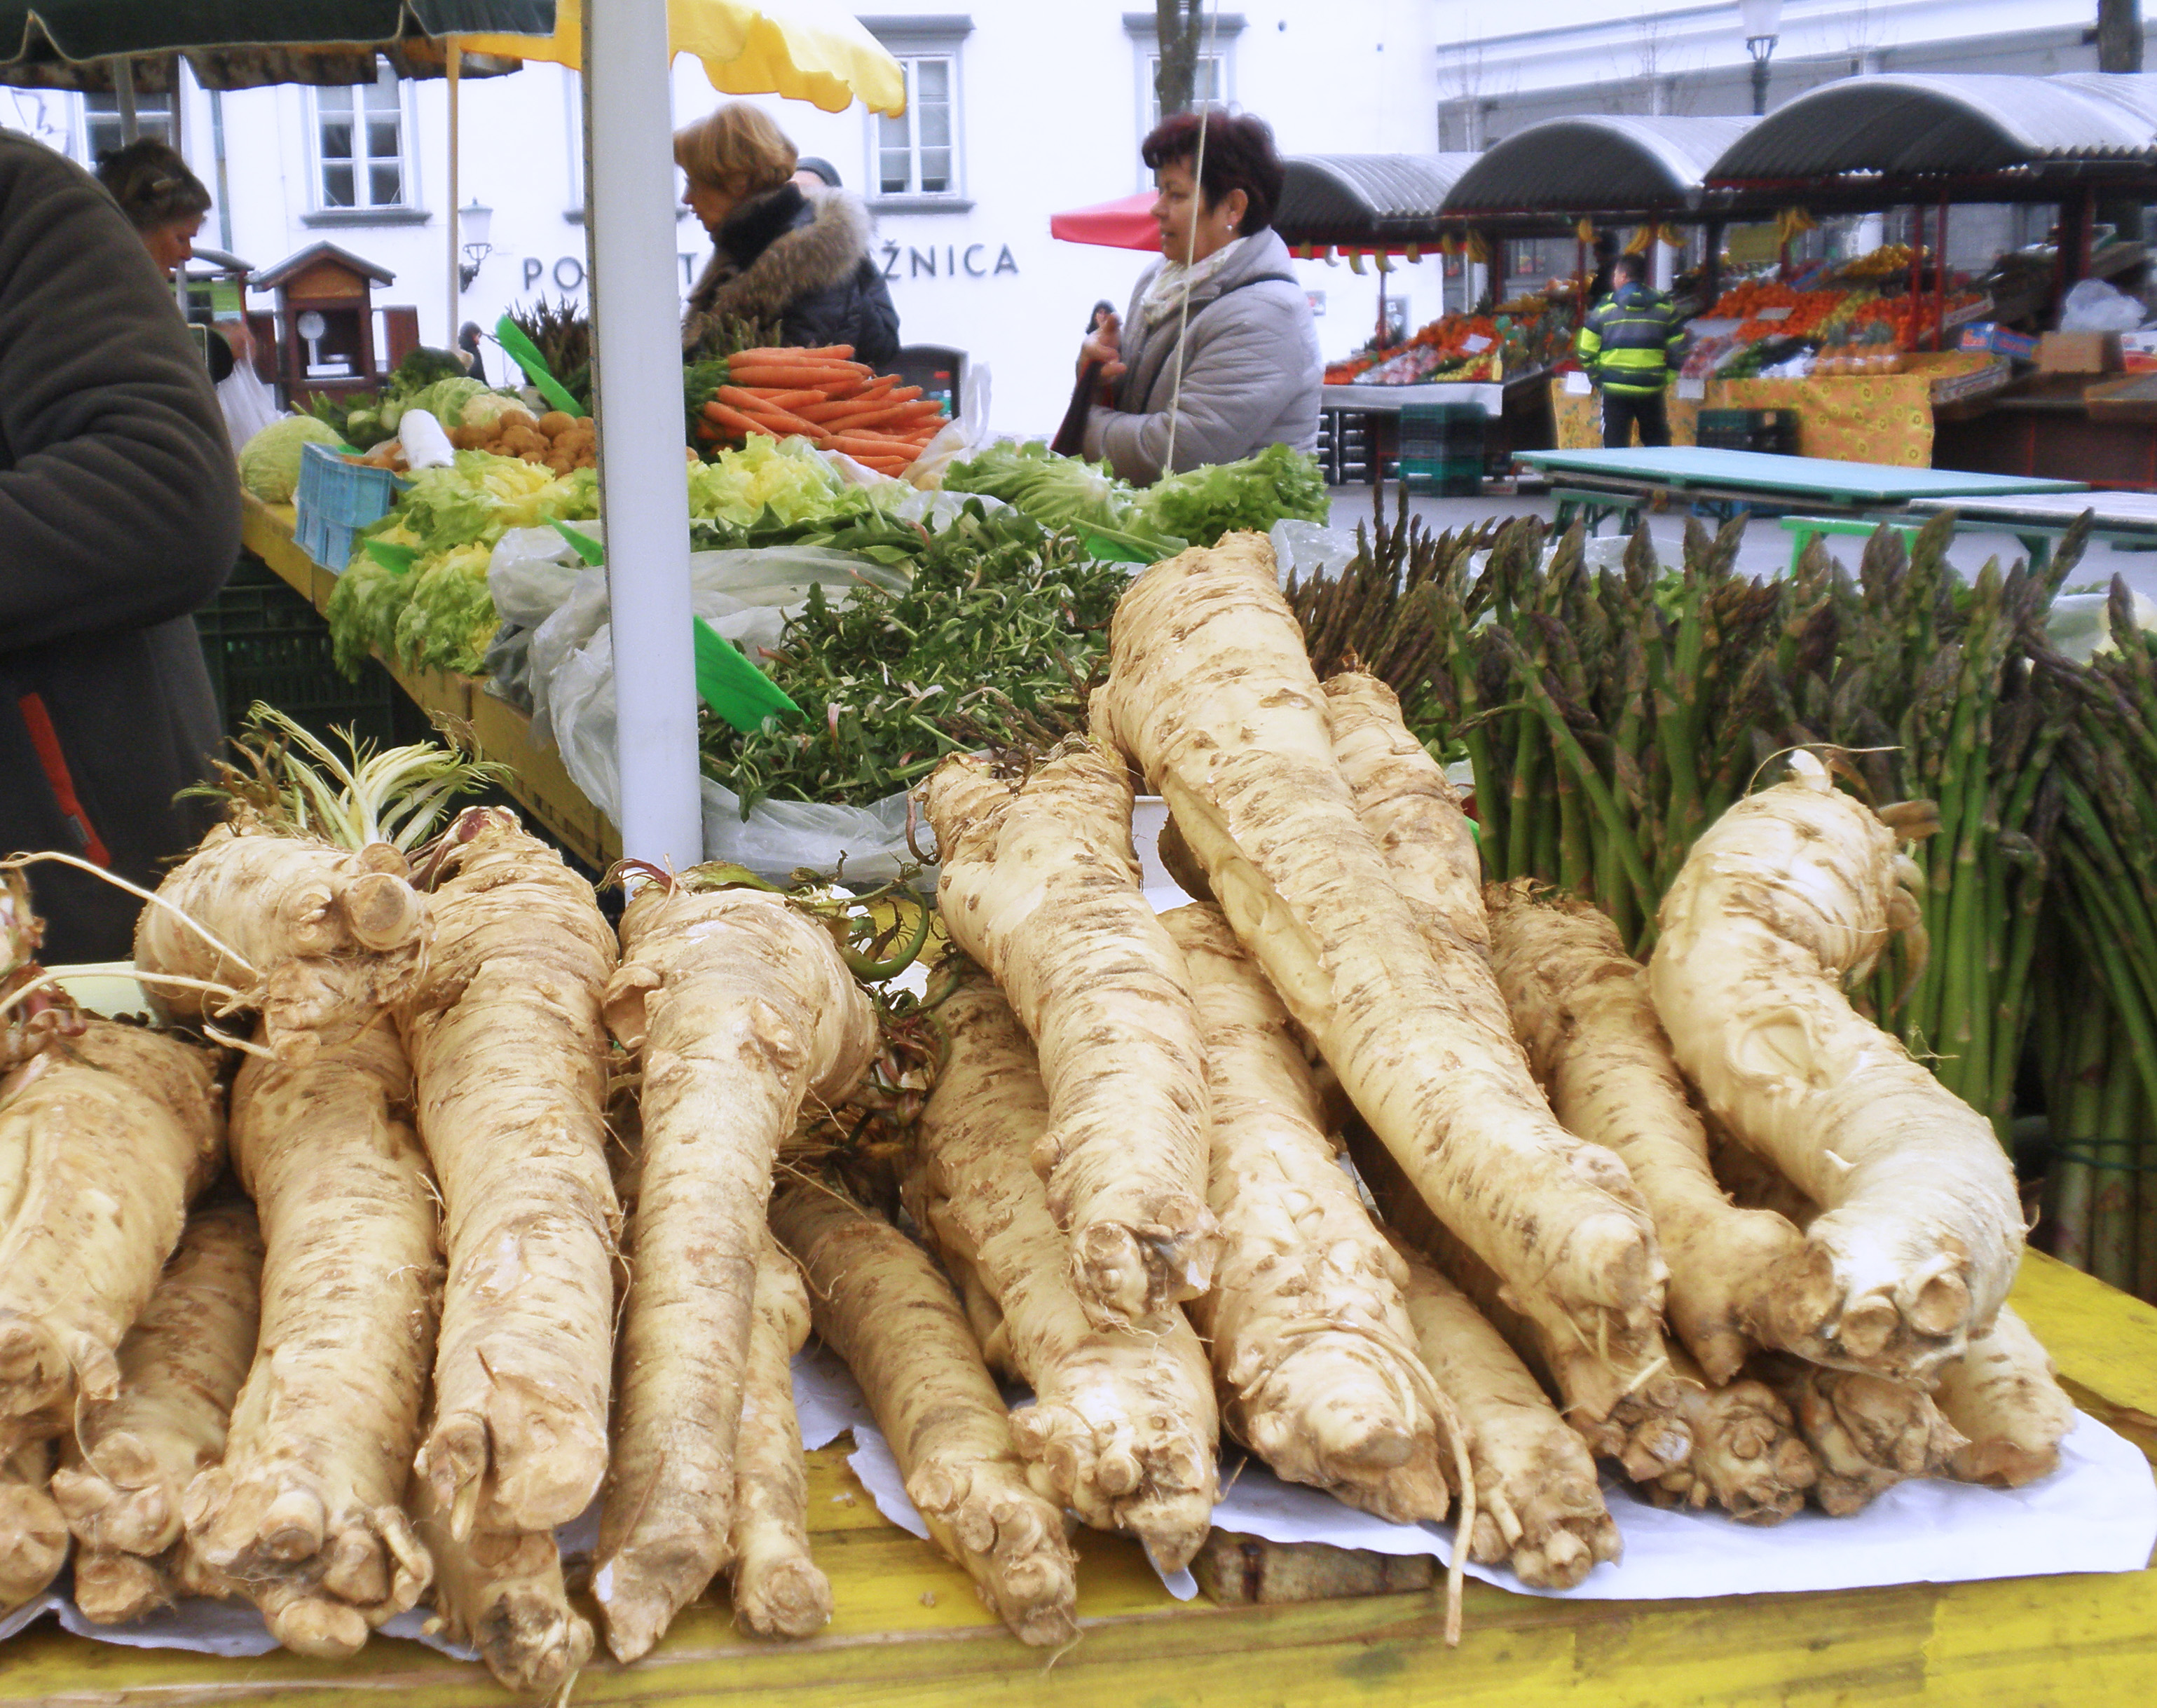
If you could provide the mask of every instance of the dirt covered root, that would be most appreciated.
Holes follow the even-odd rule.
[[[767,1235],[759,1257],[754,1324],[735,1459],[735,1498],[730,1542],[733,1605],[738,1621],[761,1636],[798,1638],[811,1636],[830,1622],[832,1610],[831,1584],[811,1556],[806,1520],[808,1499],[806,1462],[792,1393],[791,1360],[808,1338],[811,1325],[809,1299],[796,1263]]]
[[[1763,1382],[1742,1377],[1725,1384],[1712,1384],[1684,1350],[1672,1347],[1673,1373],[1681,1384],[1683,1407],[1692,1447],[1685,1464],[1667,1469],[1645,1484],[1648,1494],[1661,1505],[1681,1505],[1697,1509],[1713,1505],[1743,1523],[1771,1526],[1798,1512],[1819,1477],[1819,1467],[1784,1399]]]
[[[1206,1073],[1182,959],[1140,892],[1130,829],[1132,782],[1120,755],[1084,742],[1062,750],[1015,785],[1000,781],[984,761],[954,756],[931,774],[923,799],[941,852],[939,910],[950,938],[992,975],[1036,1045],[1051,1112],[1032,1160],[1046,1182],[1049,1212],[1068,1236],[1073,1286],[1097,1325],[1163,1326],[1175,1303],[1201,1295],[1210,1287],[1219,1239],[1207,1201]]]
[[[0,1464],[0,1613],[14,1608],[42,1592],[57,1576],[68,1557],[70,1539],[65,1521],[47,1491],[46,1482],[53,1459],[50,1444],[40,1441],[18,1443]]]
[[[997,1325],[984,1342],[991,1360],[1034,1389],[1034,1401],[1012,1413],[1012,1433],[1035,1488],[1096,1528],[1129,1531],[1165,1571],[1182,1568],[1204,1541],[1217,1494],[1216,1400],[1204,1347],[1181,1313],[1171,1313],[1160,1330],[1094,1326],[1072,1284],[1064,1245],[1029,1158],[1052,1117],[1052,1104],[1023,1028],[986,971],[958,956],[938,975],[950,988],[939,1009],[950,1052],[921,1119],[905,1194],[908,1206],[962,1284],[992,1300]]]
[[[254,1208],[242,1200],[198,1205],[145,1309],[119,1348],[120,1387],[114,1399],[83,1408],[52,1479],[52,1494],[85,1550],[145,1556],[162,1554],[182,1536],[182,1499],[191,1479],[223,1458],[230,1411],[253,1361],[257,1337],[263,1246]],[[128,1575],[116,1561],[102,1568],[107,1581]]]
[[[1401,1292],[1406,1273],[1338,1165],[1317,1092],[1286,1011],[1217,910],[1202,904],[1162,916],[1188,965],[1208,1063],[1213,1112],[1209,1194],[1224,1240],[1215,1290],[1191,1308],[1209,1344],[1230,1428],[1282,1477],[1327,1489],[1346,1500],[1398,1523],[1440,1519],[1450,1507],[1450,1443],[1441,1442],[1435,1387],[1420,1359]]]
[[[598,1492],[606,1466],[615,1251],[621,1219],[607,1164],[603,1109],[608,1042],[600,1001],[617,960],[616,940],[588,883],[504,811],[476,809],[452,827],[428,896],[436,935],[422,976],[399,1012],[417,1085],[418,1126],[442,1193],[448,1270],[435,1373],[434,1418],[416,1466],[458,1532],[542,1531],[574,1519]]]
[[[1024,1643],[1058,1647],[1075,1639],[1075,1563],[1058,1507],[1033,1489],[1013,1444],[1004,1406],[958,1302],[928,1256],[895,1228],[829,1191],[808,1183],[789,1183],[774,1196],[772,1229],[804,1265],[816,1333],[845,1360],[862,1387],[904,1478],[907,1493],[940,1548],[971,1576],[983,1600]]]
[[[2012,1168],[1989,1122],[1941,1085],[1895,1038],[1853,1011],[1843,988],[1869,971],[1894,929],[1917,921],[1893,831],[1862,803],[1835,790],[1817,761],[1800,752],[1792,761],[1796,777],[1738,803],[1699,838],[1662,904],[1649,986],[1677,1061],[1720,1123],[1821,1206],[1800,1250],[1772,1274],[1756,1332],[1764,1342],[1817,1361],[1920,1384],[1990,1325],[2011,1284],[2024,1237]]]
[[[1617,1154],[1650,1207],[1667,1268],[1669,1320],[1712,1386],[1730,1382],[1755,1345],[1748,1325],[1763,1307],[1771,1281],[1804,1246],[1798,1227],[1773,1211],[1737,1209],[1715,1180],[1704,1124],[1691,1102],[1647,994],[1644,970],[1626,951],[1609,918],[1586,903],[1542,894],[1524,881],[1487,887],[1493,965],[1532,1068],[1566,1129]]]
[[[128,1623],[172,1605],[178,1592],[164,1558],[85,1546],[77,1550],[73,1566],[71,1597],[78,1611],[90,1623],[100,1624]]]
[[[415,1476],[408,1494],[415,1531],[434,1563],[430,1630],[476,1649],[494,1678],[509,1690],[548,1701],[560,1700],[595,1649],[592,1626],[569,1603],[557,1542],[552,1531],[518,1533],[473,1530],[461,1538],[454,1535],[429,1483]]]
[[[754,890],[669,891],[653,882],[631,901],[622,922],[623,963],[606,989],[604,1010],[615,1039],[640,1057],[643,1138],[629,1243],[631,1278],[620,1335],[618,1397],[594,1586],[611,1651],[625,1662],[645,1653],[726,1562],[736,1484],[736,1447],[775,1151],[808,1103],[839,1102],[867,1069],[878,1040],[875,1014],[822,926],[778,897]]]
[[[1485,965],[1466,952],[1452,957],[1445,976],[1353,797],[1336,759],[1328,711],[1263,537],[1232,533],[1213,549],[1189,551],[1145,571],[1121,597],[1111,628],[1111,672],[1090,702],[1094,731],[1139,763],[1207,871],[1212,893],[1238,937],[1336,1073],[1356,1108],[1405,1168],[1418,1193],[1496,1270],[1552,1335],[1608,1349],[1622,1363],[1656,1332],[1664,1274],[1645,1211],[1627,1196],[1622,1165],[1560,1129],[1530,1077]]]
[[[262,1016],[262,1042],[287,1067],[311,1061],[326,1034],[363,1023],[404,995],[421,968],[432,929],[425,902],[409,883],[404,856],[386,843],[354,853],[306,838],[218,827],[165,880],[138,921],[134,949],[138,974],[161,1009],[180,1018],[213,1019],[244,1009]],[[204,983],[231,991],[229,996],[198,987]]]
[[[2050,1474],[2059,1464],[2059,1443],[2074,1425],[2074,1407],[2058,1382],[2052,1360],[2011,1307],[2003,1305],[1990,1332],[1974,1338],[1962,1356],[1941,1366],[1933,1397],[1944,1417],[1967,1440],[1949,1459],[1949,1472],[1958,1479],[2008,1488],[2019,1487]]]
[[[1404,1299],[1423,1363],[1463,1419],[1479,1500],[1468,1551],[1479,1563],[1507,1563],[1525,1584],[1541,1588],[1572,1588],[1598,1563],[1618,1559],[1623,1545],[1602,1494],[1593,1460],[1580,1435],[1563,1421],[1528,1368],[1463,1293],[1433,1266],[1395,1241],[1406,1276]]]
[[[1855,1514],[1900,1480],[1939,1474],[1964,1441],[1923,1390],[1866,1373],[1825,1368],[1772,1352],[1758,1356],[1747,1371],[1776,1392],[1789,1408],[1818,1464],[1818,1477],[1810,1491],[1814,1503],[1832,1517]]]
[[[78,1401],[95,1405],[114,1398],[121,1376],[115,1353],[149,1299],[163,1265],[179,1240],[188,1204],[223,1165],[224,1113],[213,1053],[140,1027],[90,1019],[79,1036],[53,1039],[30,1061],[0,1079],[0,1150],[12,1176],[0,1231],[0,1421],[13,1435],[62,1433]]]
[[[415,1605],[432,1570],[401,1505],[419,1431],[441,1281],[434,1190],[409,1122],[410,1073],[393,1029],[382,1023],[340,1040],[303,1068],[250,1057],[233,1088],[233,1152],[241,1182],[255,1200],[265,1248],[259,1347],[230,1420],[224,1461],[193,1479],[182,1504],[188,1540],[204,1563],[241,1583],[281,1643],[299,1653],[330,1657],[356,1652],[371,1628]]]

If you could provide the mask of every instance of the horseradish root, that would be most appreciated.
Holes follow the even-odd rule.
[[[477,809],[456,821],[429,898],[436,936],[420,979],[399,1011],[417,1088],[418,1127],[443,1196],[447,1273],[434,1377],[433,1422],[416,1464],[453,1531],[538,1531],[569,1521],[587,1508],[605,1474],[614,1296],[613,1261],[620,1219],[605,1153],[605,1034],[600,996],[616,964],[615,939],[588,884],[506,812]]]
[[[434,1569],[430,1628],[476,1649],[494,1677],[512,1691],[559,1702],[594,1650],[594,1633],[568,1599],[556,1539],[551,1532],[497,1532],[479,1528],[456,1536],[429,1480],[414,1475],[409,1487],[410,1510],[418,1536],[430,1554]]]
[[[1820,1474],[1815,1459],[1800,1438],[1790,1409],[1773,1391],[1760,1381],[1743,1377],[1722,1384],[1712,1383],[1682,1349],[1673,1346],[1670,1352],[1692,1445],[1686,1461],[1648,1482],[1647,1491],[1661,1504],[1679,1504],[1698,1509],[1714,1503],[1742,1523],[1765,1525],[1779,1523],[1799,1510]]]
[[[1964,1441],[1923,1390],[1871,1374],[1820,1366],[1779,1353],[1758,1355],[1747,1371],[1778,1392],[1794,1415],[1800,1433],[1815,1454],[1820,1473],[1810,1492],[1815,1503],[1831,1516],[1845,1516],[1861,1510],[1885,1489],[1904,1479],[1935,1475],[1946,1467]]]
[[[1072,1286],[1064,1246],[1029,1158],[1052,1119],[1051,1102],[1023,1029],[986,973],[961,959],[939,975],[954,984],[938,1009],[950,1051],[917,1128],[915,1166],[905,1186],[908,1206],[969,1291],[986,1295],[996,1325],[982,1340],[989,1359],[1032,1387],[1035,1400],[1012,1413],[1012,1432],[1036,1489],[1098,1529],[1130,1531],[1164,1571],[1184,1567],[1205,1539],[1217,1494],[1216,1458],[1218,1419],[1205,1348],[1181,1313],[1171,1313],[1160,1332],[1093,1325]],[[986,1314],[979,1299],[970,1312],[979,1327]]]
[[[797,1263],[768,1234],[759,1256],[754,1323],[736,1450],[734,1505],[730,1541],[732,1599],[736,1618],[760,1636],[798,1638],[811,1636],[830,1622],[833,1604],[828,1580],[811,1558],[808,1540],[806,1468],[791,1386],[791,1361],[811,1332],[811,1308]]]
[[[2011,1307],[2003,1305],[1990,1332],[1974,1337],[1963,1356],[1940,1366],[1934,1398],[1945,1419],[1967,1440],[1949,1459],[1949,1474],[1961,1480],[2014,1489],[2049,1474],[2059,1464],[2059,1443],[2074,1425],[2073,1404],[2060,1386],[2051,1357]]]
[[[1793,757],[1794,779],[1737,803],[1698,839],[1662,904],[1649,986],[1678,1062],[1735,1139],[1767,1159],[1822,1207],[1800,1250],[1770,1277],[1762,1339],[1812,1361],[1921,1383],[1991,1325],[2015,1275],[2024,1233],[2012,1169],[1989,1123],[1910,1057],[1897,1040],[1854,1011],[1841,987],[1869,970],[1894,929],[1916,923],[1916,903],[1898,886],[1912,863],[1897,857],[1895,832],[1865,805],[1835,790],[1820,763],[1802,751]]]
[[[594,1585],[611,1650],[625,1662],[645,1653],[726,1562],[736,1481],[735,1453],[774,1157],[807,1101],[837,1103],[866,1072],[878,1040],[875,1014],[821,926],[777,896],[751,889],[702,891],[651,882],[627,907],[621,926],[624,961],[605,990],[605,1015],[616,1039],[641,1057],[643,1135],[620,1350],[620,1388]]]
[[[1615,1158],[1562,1132],[1535,1088],[1486,968],[1464,951],[1440,968],[1336,763],[1329,715],[1263,538],[1239,534],[1153,566],[1121,598],[1112,624],[1111,675],[1091,700],[1094,729],[1140,762],[1202,864],[1228,922],[1425,1201],[1486,1261],[1552,1338],[1607,1349],[1610,1368],[1627,1368],[1657,1336],[1664,1278],[1651,1228]],[[1622,1383],[1581,1400],[1607,1409],[1619,1399]]]
[[[308,1065],[295,1069],[257,1057],[244,1063],[233,1090],[231,1135],[235,1170],[258,1209],[265,1248],[260,1337],[252,1366],[232,1411],[223,1462],[195,1477],[182,1502],[189,1540],[205,1563],[239,1582],[283,1645],[305,1654],[339,1657],[358,1650],[370,1629],[415,1605],[432,1570],[401,1505],[419,1434],[441,1282],[434,1186],[409,1121],[410,1069],[392,1028],[378,1024],[345,1037],[330,1037]]]
[[[938,907],[951,939],[991,973],[1036,1045],[1051,1115],[1033,1155],[1055,1222],[1068,1234],[1073,1286],[1097,1325],[1161,1326],[1175,1302],[1202,1295],[1211,1284],[1218,1236],[1207,1204],[1206,1070],[1182,961],[1141,893],[1130,834],[1131,782],[1120,758],[1090,743],[1063,749],[1015,786],[999,781],[984,761],[954,756],[933,772],[923,795],[942,857]]]
[[[773,1231],[804,1264],[817,1334],[848,1363],[905,1479],[906,1492],[941,1551],[971,1576],[983,1600],[1024,1643],[1058,1647],[1075,1639],[1075,1565],[1058,1507],[1034,1491],[1014,1446],[1003,1402],[950,1289],[924,1253],[895,1228],[814,1185],[789,1183],[776,1192],[772,1206]]]
[[[1669,1273],[1667,1304],[1671,1323],[1713,1386],[1731,1382],[1754,1345],[1748,1324],[1773,1276],[1803,1248],[1803,1237],[1789,1221],[1771,1211],[1735,1208],[1711,1171],[1706,1131],[1687,1095],[1645,988],[1644,969],[1627,954],[1611,921],[1584,902],[1535,897],[1531,885],[1518,882],[1488,888],[1493,967],[1511,1011],[1514,1029],[1558,1119],[1568,1130],[1619,1155],[1650,1207]]]
[[[1215,1290],[1190,1308],[1211,1349],[1230,1428],[1283,1478],[1315,1485],[1397,1523],[1443,1518],[1452,1500],[1429,1381],[1401,1294],[1405,1271],[1339,1167],[1310,1072],[1279,1000],[1214,908],[1192,905],[1163,917],[1186,958],[1207,1057],[1212,1111],[1210,1199],[1224,1240]]]

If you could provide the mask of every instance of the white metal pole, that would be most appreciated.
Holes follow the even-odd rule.
[[[685,450],[682,423],[669,53],[667,0],[587,0],[584,42],[584,129],[595,402],[615,661],[620,795],[616,818],[625,856],[680,869],[703,857]]]
[[[112,71],[122,147],[135,142],[139,136],[139,122],[136,94],[132,79],[132,55],[115,55],[112,64]]]
[[[455,352],[456,347],[461,289],[460,268],[460,100],[461,45],[454,37],[447,41],[445,56],[447,116],[448,206],[446,218],[447,270],[445,279],[445,322],[441,349]]]

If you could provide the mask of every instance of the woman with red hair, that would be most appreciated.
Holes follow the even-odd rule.
[[[1247,457],[1277,442],[1308,453],[1315,445],[1323,366],[1307,296],[1291,270],[1287,247],[1270,226],[1285,177],[1269,128],[1259,118],[1213,110],[1172,115],[1144,140],[1141,158],[1154,170],[1158,193],[1152,212],[1161,233],[1163,259],[1142,275],[1125,319],[1110,316],[1082,345],[1079,369],[1098,363],[1103,387],[1083,427],[1083,451],[1136,484],[1150,484],[1164,473]]]

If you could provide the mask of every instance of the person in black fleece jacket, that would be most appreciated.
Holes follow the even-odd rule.
[[[219,738],[214,696],[191,613],[218,594],[239,550],[240,500],[234,458],[205,365],[142,242],[111,198],[88,173],[27,136],[0,131],[0,851],[62,850],[148,887],[198,839],[212,814],[173,796],[205,775]],[[130,958],[137,901],[85,872],[47,864],[29,871],[49,964]]]

